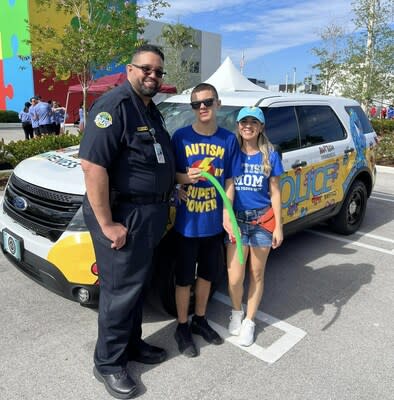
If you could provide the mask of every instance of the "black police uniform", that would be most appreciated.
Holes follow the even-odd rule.
[[[93,105],[88,114],[87,122],[79,153],[81,158],[106,168],[109,178],[112,218],[127,227],[128,233],[125,246],[118,250],[111,249],[111,242],[101,231],[86,195],[83,207],[85,221],[92,237],[99,272],[100,290],[98,325],[98,336],[94,358],[96,367],[101,374],[112,374],[118,372],[125,367],[130,353],[141,338],[142,308],[142,293],[151,272],[153,249],[159,242],[164,232],[168,216],[168,200],[174,184],[175,176],[175,164],[170,143],[170,137],[164,126],[163,118],[153,102],[146,106],[132,88],[131,83],[127,82],[100,97]]]

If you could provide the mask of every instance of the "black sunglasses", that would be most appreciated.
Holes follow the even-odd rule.
[[[190,103],[192,108],[192,109],[196,110],[200,109],[202,103],[206,107],[211,107],[213,104],[215,100],[214,98],[209,98],[204,100],[198,101],[193,101]]]
[[[159,69],[155,69],[151,67],[143,65],[131,64],[133,66],[141,70],[145,75],[149,75],[153,72],[154,72],[157,78],[161,78],[167,73]]]

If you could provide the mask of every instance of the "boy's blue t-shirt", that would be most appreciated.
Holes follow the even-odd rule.
[[[260,209],[270,205],[271,203],[269,188],[269,179],[271,177],[280,176],[284,171],[281,160],[278,153],[275,150],[269,153],[272,170],[269,177],[265,176],[263,173],[263,167],[262,163],[263,159],[263,153],[260,152],[250,156],[242,152],[241,153],[242,174],[234,179],[235,189],[235,195],[233,207],[235,211],[240,211],[256,209]]]
[[[227,130],[219,127],[213,136],[199,135],[190,125],[176,131],[171,139],[176,161],[176,171],[180,173],[186,173],[188,167],[199,167],[213,175],[224,188],[225,180],[241,174],[240,150],[238,142],[234,134]],[[203,237],[216,235],[222,232],[222,219],[223,203],[220,195],[209,181],[204,179],[199,181],[195,184],[189,184],[186,188],[188,198],[187,202],[181,201],[177,207],[175,225],[175,230],[187,237]]]

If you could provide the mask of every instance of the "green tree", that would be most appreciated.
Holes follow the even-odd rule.
[[[167,73],[166,77],[166,81],[176,86],[178,92],[182,92],[187,86],[189,79],[189,75],[193,62],[192,56],[188,53],[190,49],[198,47],[194,39],[194,33],[192,28],[178,23],[174,25],[165,25],[162,30],[162,32],[158,39],[163,45],[166,57],[166,69]]]
[[[312,48],[311,52],[321,60],[318,64],[313,65],[313,68],[319,70],[317,78],[320,83],[321,93],[328,95],[333,94],[336,87],[342,79],[343,73],[342,65],[344,58],[344,47],[345,33],[343,28],[335,24],[331,24],[321,30],[320,37],[322,42],[322,46]]]
[[[170,5],[164,0],[149,0],[145,6],[137,6],[135,1],[105,0],[36,0],[40,10],[55,6],[57,12],[62,13],[67,21],[71,19],[71,23],[65,23],[63,27],[55,29],[43,21],[39,24],[32,24],[28,26],[31,36],[35,40],[32,49],[31,61],[34,67],[43,71],[46,77],[71,76],[77,76],[82,88],[83,94],[84,111],[86,115],[86,96],[94,71],[107,69],[110,63],[117,65],[127,63],[130,59],[133,49],[141,43],[137,38],[137,34],[143,32],[144,20],[138,17],[138,13],[144,7],[150,17],[157,18],[161,16],[159,9]]]
[[[393,97],[394,93],[394,84],[393,80],[394,68],[394,30],[389,26],[392,16],[392,0],[359,0],[352,2],[353,10],[355,15],[353,19],[358,34],[353,35],[349,37],[345,62],[345,68],[348,73],[349,79],[342,82],[343,86],[343,94],[356,99],[362,104],[365,111],[372,100],[378,98],[388,99]]]
[[[326,27],[321,36],[322,47],[311,50],[321,61],[313,67],[320,70],[320,79],[324,93],[329,94],[334,85],[338,85],[341,89],[344,96],[350,97],[358,100],[365,110],[372,99],[391,99],[394,95],[394,31],[390,25],[392,16],[392,0],[358,0],[352,2],[353,16],[352,21],[355,27],[351,34],[345,35],[340,27]]]

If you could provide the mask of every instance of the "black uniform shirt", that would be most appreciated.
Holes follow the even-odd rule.
[[[106,168],[109,176],[110,189],[126,194],[150,194],[167,193],[171,191],[175,178],[175,164],[169,135],[164,126],[163,118],[152,101],[147,107],[134,91],[128,80],[120,86],[106,93],[95,102],[89,111],[86,125],[79,152],[81,158]],[[155,141],[160,144],[165,162],[159,164],[154,145]]]

